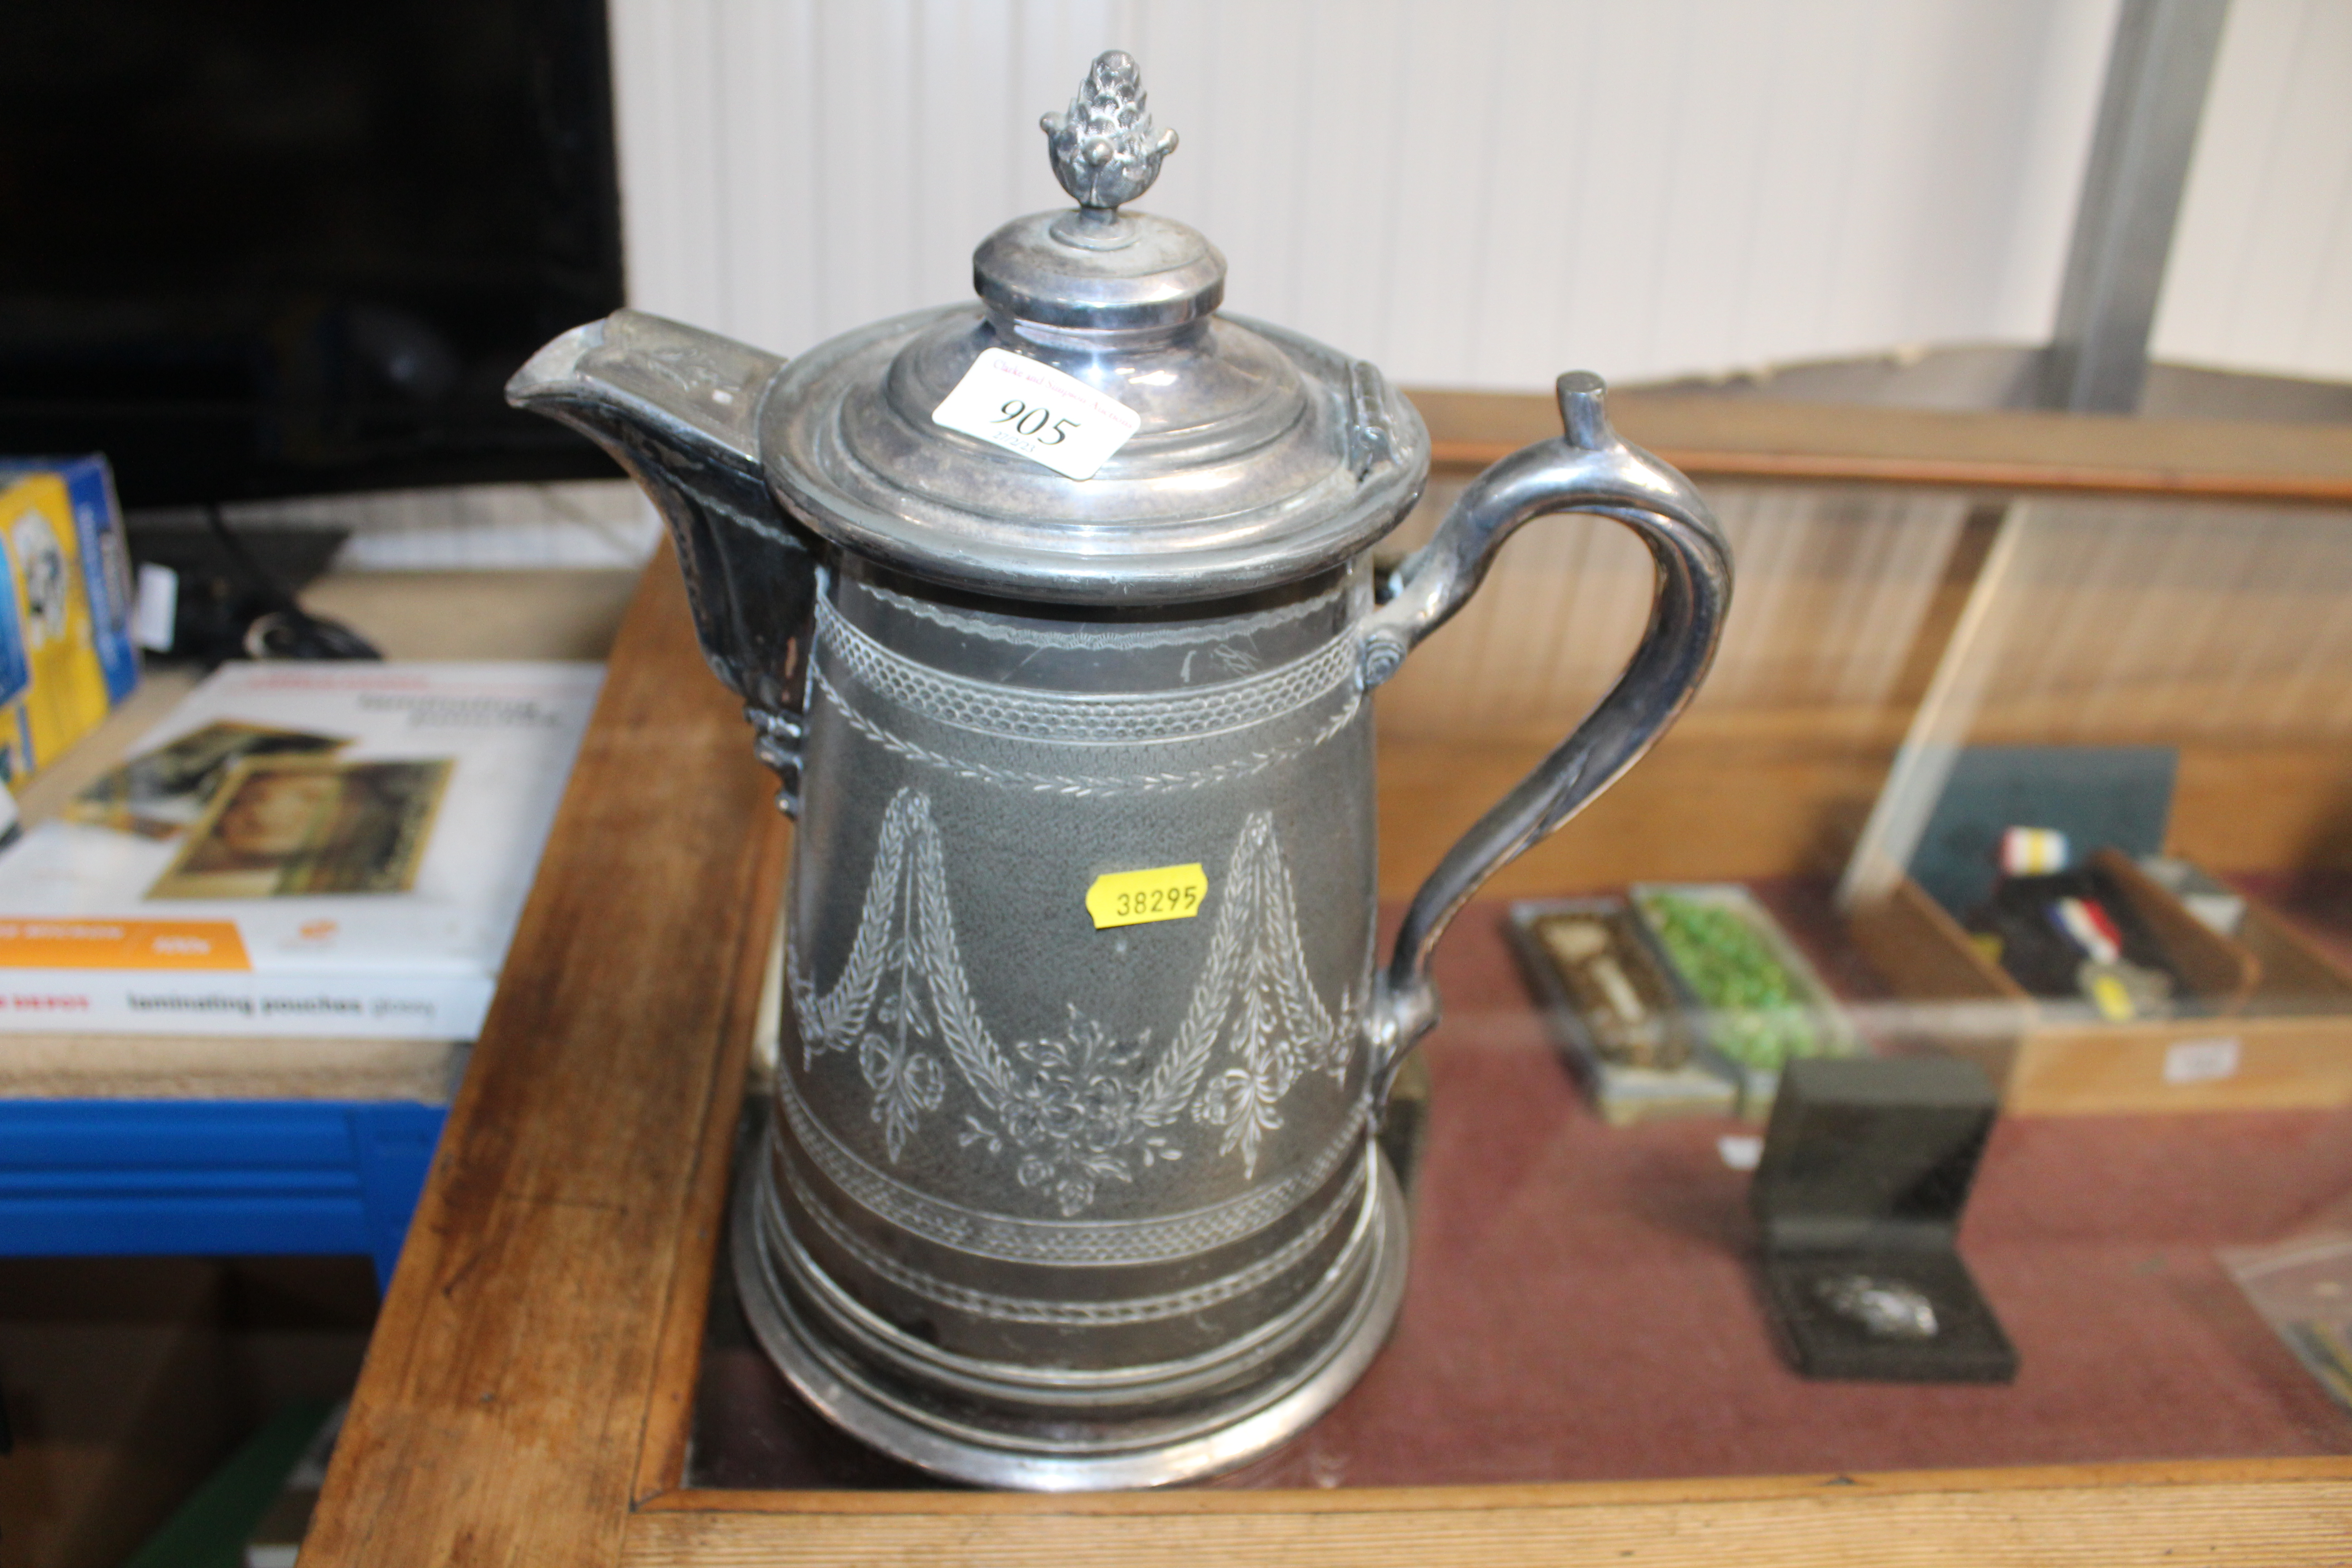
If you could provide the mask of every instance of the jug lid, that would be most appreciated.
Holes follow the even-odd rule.
[[[1416,413],[1373,368],[1286,331],[1219,313],[1227,267],[1222,253],[1188,225],[1122,207],[1146,192],[1178,138],[1153,125],[1133,59],[1115,50],[1097,58],[1067,112],[1042,119],[1055,174],[1078,207],[1014,218],[983,241],[973,256],[977,303],[915,312],[849,332],[788,363],[769,388],[761,416],[761,454],[771,489],[805,525],[846,551],[954,589],[1070,604],[1148,605],[1248,594],[1311,575],[1349,559],[1390,530],[1417,499],[1427,471],[1427,435]]]

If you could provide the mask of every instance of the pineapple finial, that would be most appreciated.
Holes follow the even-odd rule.
[[[1066,191],[1079,203],[1085,218],[1099,223],[1116,220],[1116,208],[1142,195],[1157,177],[1162,159],[1177,147],[1176,132],[1155,130],[1135,60],[1123,51],[1112,50],[1097,56],[1066,114],[1046,113],[1041,120],[1055,175]]]

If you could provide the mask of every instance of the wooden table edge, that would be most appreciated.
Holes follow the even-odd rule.
[[[790,837],[790,823],[779,811],[769,825],[754,889],[754,910],[743,923],[719,1064],[695,1149],[688,1203],[693,1221],[680,1229],[680,1246],[673,1258],[635,1485],[633,1505],[676,1489],[688,1461],[703,1335],[723,1239],[751,1035],[766,976],[765,966],[781,906]]]
[[[1583,1509],[1665,1503],[1730,1503],[1796,1497],[1836,1499],[1905,1494],[2015,1493],[2133,1488],[2294,1485],[2311,1481],[2352,1486],[2352,1456],[2289,1457],[2042,1465],[1927,1470],[1445,1485],[1228,1490],[1212,1486],[1160,1490],[1053,1495],[949,1490],[907,1492],[701,1489],[681,1486],[646,1495],[635,1505],[637,1511],[734,1514],[883,1513],[944,1517],[1003,1512],[1073,1514],[1313,1513],[1489,1511],[1505,1509]]]
[[[1311,1509],[1275,1493],[1237,1507],[1240,1493],[1189,1493],[1146,1499],[977,1499],[952,1512],[639,1510],[628,1519],[621,1561],[634,1568],[684,1568],[698,1564],[904,1563],[920,1555],[955,1563],[1116,1562],[1125,1568],[1233,1561],[1355,1565],[1620,1563],[1832,1564],[1961,1563],[2177,1563],[2195,1557],[2237,1563],[2341,1563],[2352,1548],[2352,1477],[2254,1477],[2126,1485],[2104,1477],[2052,1484],[1993,1471],[1984,1484],[1963,1487],[1880,1485],[1877,1478],[1815,1478],[1719,1495],[1674,1486],[1597,1488],[1591,1498],[1562,1501],[1549,1489],[1463,1489],[1469,1497],[1327,1493]]]

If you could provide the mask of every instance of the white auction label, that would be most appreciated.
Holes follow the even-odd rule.
[[[2240,1068],[2241,1044],[2237,1037],[2225,1037],[2181,1041],[2167,1047],[2162,1074],[2167,1084],[2180,1085],[2224,1080],[2235,1076]]]
[[[931,416],[936,424],[986,440],[1077,480],[1088,479],[1139,429],[1141,416],[1130,408],[1054,367],[992,347],[984,351]]]
[[[178,575],[172,568],[152,563],[139,565],[131,628],[135,644],[147,650],[169,654],[174,643]]]

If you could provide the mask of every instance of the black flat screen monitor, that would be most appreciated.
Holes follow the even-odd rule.
[[[548,337],[615,309],[625,298],[604,0],[7,0],[0,5],[0,453],[106,452],[126,506],[154,506],[386,488],[613,475],[594,447],[551,422],[506,408],[499,391],[509,374]]]

